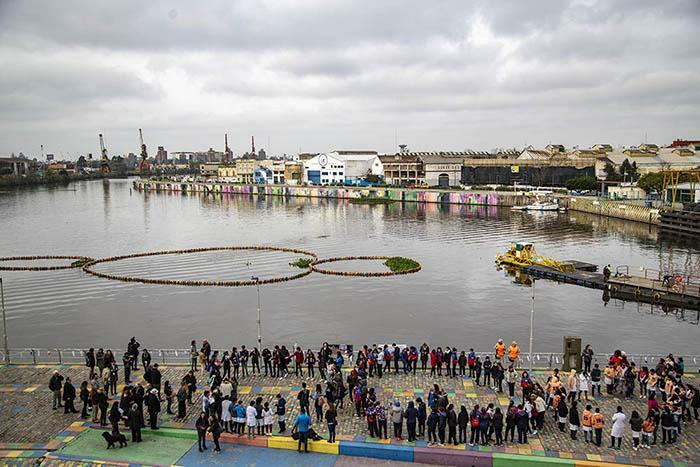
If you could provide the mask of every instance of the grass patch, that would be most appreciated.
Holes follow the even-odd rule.
[[[400,272],[417,269],[421,265],[413,259],[401,257],[392,257],[385,261],[385,265],[393,272]]]
[[[291,266],[300,268],[305,269],[309,268],[313,260],[309,258],[300,258],[295,261],[288,264]]]

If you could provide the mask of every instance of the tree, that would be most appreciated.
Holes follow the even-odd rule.
[[[661,193],[663,189],[663,173],[659,172],[652,173],[647,173],[638,178],[637,186],[642,189],[648,194],[654,192]]]
[[[572,190],[598,190],[598,182],[595,177],[587,176],[580,176],[568,180],[565,185],[567,189]]]
[[[622,180],[622,176],[620,174],[610,162],[607,162],[604,168],[604,171],[606,175],[605,180],[610,181],[620,181]]]

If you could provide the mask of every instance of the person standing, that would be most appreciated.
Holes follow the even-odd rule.
[[[65,381],[63,389],[64,411],[65,414],[72,413],[78,413],[74,406],[74,401],[76,397],[76,391],[74,386],[72,385],[70,377],[67,377]]]
[[[497,407],[494,412],[492,418],[492,425],[495,436],[495,446],[502,446],[503,442],[503,415],[500,407]]]
[[[469,424],[469,415],[466,406],[462,405],[459,412],[457,420],[458,427],[459,431],[458,436],[458,442],[461,444],[466,444],[467,440],[467,428]]]
[[[254,347],[254,348],[250,354],[251,364],[251,372],[253,373],[257,373],[258,375],[261,373],[260,364],[260,357],[261,359],[260,353],[257,347]]]
[[[53,394],[53,410],[57,410],[57,408],[63,407],[62,403],[61,392],[64,377],[59,374],[58,370],[55,370],[52,375],[49,382],[49,388]]]
[[[626,415],[624,414],[621,406],[618,406],[616,412],[612,417],[611,443],[609,448],[615,448],[619,449],[621,447],[621,443],[624,432],[626,421]]]
[[[596,446],[600,447],[602,442],[602,435],[604,424],[604,416],[600,412],[600,408],[596,408],[594,413],[592,417],[592,422],[595,434],[595,442]]]
[[[328,427],[329,437],[327,441],[329,443],[335,443],[336,436],[337,416],[337,412],[334,404],[330,404],[325,414],[325,419]]]
[[[142,362],[144,373],[150,367],[152,358],[151,355],[147,349],[144,349],[141,355]]]
[[[378,437],[381,439],[388,439],[388,427],[386,415],[386,411],[379,401],[375,401],[375,414],[377,419],[378,433]]]
[[[402,440],[403,413],[399,400],[396,400],[393,405],[391,409],[391,417],[394,429],[394,437],[399,440]]]
[[[222,430],[221,426],[217,418],[213,416],[209,418],[209,426],[208,430],[212,435],[213,440],[215,445],[214,452],[219,453],[221,452],[219,441],[220,435],[221,437]]]
[[[157,422],[158,418],[158,414],[161,410],[159,397],[158,390],[154,388],[149,393],[147,403],[147,407],[148,409],[150,426],[151,430],[158,430]]]
[[[300,409],[304,409],[308,414],[309,407],[309,403],[310,395],[309,391],[305,382],[303,382],[300,390],[297,397],[299,404]]]
[[[508,357],[511,364],[514,368],[517,368],[518,361],[520,350],[518,346],[517,342],[513,341],[510,346],[508,350]]]
[[[131,442],[142,442],[141,432],[141,428],[144,422],[141,411],[136,403],[131,405],[131,408],[128,415],[128,421],[129,427],[131,431]]]
[[[418,413],[418,410],[416,409],[413,401],[409,401],[407,408],[404,415],[406,419],[406,423],[408,435],[408,442],[416,442],[416,429]]]
[[[592,442],[593,438],[592,428],[593,424],[593,417],[592,406],[590,405],[586,405],[585,409],[582,413],[581,419],[582,421],[582,429],[584,433],[585,442],[588,443]]]
[[[161,374],[158,363],[155,363],[150,369],[149,374],[150,372],[150,382],[152,386],[158,393],[160,398],[162,374]],[[146,352],[146,350],[143,351]]]
[[[577,440],[577,432],[580,427],[580,419],[578,410],[577,405],[577,401],[574,400],[571,405],[569,412],[569,418],[570,436],[572,440]]]
[[[186,403],[188,396],[188,391],[186,383],[183,381],[180,386],[176,395],[178,404],[178,409],[177,418],[181,420],[186,417]]]
[[[109,421],[112,427],[112,435],[116,437],[120,434],[119,429],[119,423],[122,417],[121,410],[119,406],[119,402],[115,401],[112,406],[109,413]]]
[[[438,440],[437,438],[436,431],[439,419],[439,416],[437,411],[437,407],[432,407],[431,412],[427,419],[428,437],[428,446],[434,446],[438,444]]]
[[[286,430],[285,421],[286,423],[286,401],[282,395],[279,392],[276,397],[275,411],[277,416],[277,419],[279,427],[279,433],[284,433]]]
[[[198,449],[200,453],[207,449],[206,444],[206,433],[208,429],[209,425],[209,420],[205,412],[201,412],[200,415],[195,422],[195,426],[197,431],[198,439]]]
[[[92,373],[93,372],[96,365],[95,353],[94,348],[90,348],[86,353],[85,355],[86,363],[86,367],[90,369],[90,373]]]
[[[299,436],[298,443],[298,452],[301,453],[301,448],[303,443],[304,448],[304,452],[308,453],[308,437],[309,427],[311,423],[311,419],[307,414],[305,409],[302,408],[294,423],[294,428],[297,432]]]
[[[131,381],[130,382],[131,368],[132,368],[131,357],[128,353],[125,353],[122,360],[123,361],[124,375],[124,383],[125,385],[129,385]]]
[[[421,438],[425,438],[425,427],[427,416],[427,410],[425,404],[419,396],[416,400],[418,414],[417,417],[417,426],[418,431],[417,436]]]
[[[191,370],[195,372],[197,371],[197,362],[199,358],[199,353],[197,349],[196,340],[191,340],[190,354]]]
[[[584,365],[584,373],[591,373],[591,366],[593,358],[594,353],[590,344],[587,344],[584,349],[582,353],[582,357]]]
[[[88,419],[88,406],[90,398],[90,394],[88,388],[88,381],[82,381],[80,388],[79,397],[83,405],[81,413],[81,419]]]
[[[632,433],[633,447],[636,452],[639,448],[643,422],[642,418],[636,410],[634,410],[631,415],[630,422],[630,428]]]
[[[457,440],[457,426],[458,422],[456,413],[455,413],[453,404],[449,404],[447,408],[447,416],[448,436],[447,443],[451,443],[455,446],[459,444]],[[411,433],[409,427],[409,441],[411,441]],[[410,401],[409,404],[413,404]],[[415,435],[413,439],[415,441]]]

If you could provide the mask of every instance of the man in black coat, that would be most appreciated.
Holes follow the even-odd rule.
[[[157,421],[158,414],[161,410],[159,397],[157,389],[152,389],[149,393],[147,401],[147,406],[149,415],[150,427],[153,430],[158,430]]]
[[[49,382],[49,388],[53,394],[53,410],[55,410],[59,407],[64,407],[61,403],[61,390],[63,382],[64,377],[59,374],[59,371],[55,370]]]
[[[162,376],[157,363],[151,366],[149,371],[150,375],[150,383],[154,389],[158,391],[159,398],[160,397]]]
[[[75,388],[71,383],[70,377],[67,377],[63,388],[64,412],[65,414],[72,413],[78,413],[74,406],[74,401],[76,397],[76,392]]]
[[[127,349],[127,353],[131,355],[132,369],[135,370],[138,368],[138,364],[139,350],[140,344],[136,341],[135,337],[132,337],[128,345]]]
[[[137,404],[132,404],[131,408],[128,414],[128,424],[131,431],[131,442],[141,442],[141,427],[143,423],[143,420],[141,412],[139,409]]]

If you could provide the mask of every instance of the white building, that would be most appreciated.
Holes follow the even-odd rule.
[[[323,185],[330,184],[357,183],[363,180],[369,175],[383,176],[383,165],[376,151],[333,151],[328,153],[318,154],[304,161],[305,180],[310,183]]]
[[[304,162],[304,179],[310,183],[317,185],[340,184],[344,183],[345,179],[345,161],[333,156],[332,154],[327,154],[323,153],[312,157]]]

